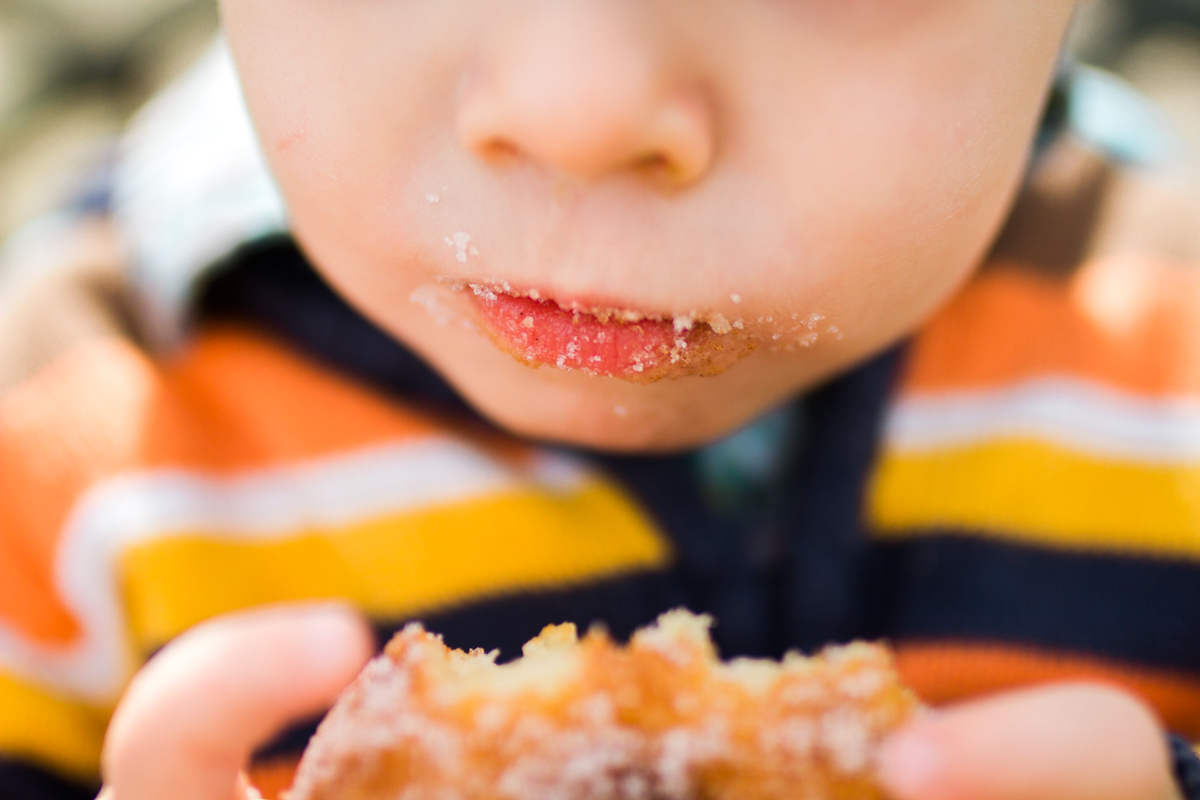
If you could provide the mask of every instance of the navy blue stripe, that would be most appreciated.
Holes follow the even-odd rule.
[[[99,783],[83,783],[70,780],[60,775],[26,762],[0,757],[0,797],[4,800],[90,800],[95,797],[99,790]]]
[[[1173,735],[1168,738],[1172,761],[1172,770],[1178,787],[1186,800],[1200,800],[1200,758],[1189,742],[1178,736]]]
[[[876,611],[874,634],[897,640],[953,639],[1018,644],[1110,658],[1141,666],[1200,672],[1200,563],[1046,549],[990,539],[967,532],[940,531],[904,540],[873,545],[867,586]]]
[[[667,456],[592,456],[593,462],[626,488],[675,546],[677,562],[673,571],[677,601],[696,611],[712,614],[718,622],[713,634],[718,647],[724,654],[762,656],[776,653],[772,620],[771,563],[754,557],[754,544],[764,525],[770,525],[771,519],[748,514],[746,519],[731,520],[712,510],[699,485],[696,461],[692,453]]]
[[[880,425],[886,403],[905,350],[897,346],[808,396],[806,440],[798,469],[785,495],[779,523],[784,533],[780,601],[784,647],[812,651],[828,643],[861,638],[863,633],[861,569],[869,547],[861,525],[862,497],[867,476],[877,454]]]

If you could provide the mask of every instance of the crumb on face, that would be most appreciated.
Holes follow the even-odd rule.
[[[342,8],[277,0],[221,0],[225,29],[261,140],[289,143],[266,151],[286,200],[292,229],[320,272],[361,312],[424,357],[482,412],[496,422],[530,435],[609,447],[673,447],[726,433],[781,400],[879,351],[922,324],[975,270],[999,228],[1018,184],[1074,3],[1069,0],[795,3],[650,0],[641,4],[556,4],[552,13],[473,0],[453,3],[384,3]],[[529,286],[528,298],[604,297],[579,311],[599,319],[644,314],[671,321],[664,362],[630,362],[620,387],[579,350],[531,353],[477,324],[444,324],[423,289],[443,278],[469,285]],[[702,328],[719,354],[708,366],[692,354],[709,347],[688,338]],[[652,429],[614,423],[617,403],[630,409],[629,420],[656,420]],[[680,380],[633,381],[669,375],[676,338],[689,344],[673,355]],[[539,331],[536,314],[515,321],[529,335]],[[514,369],[513,355],[554,369]],[[731,365],[715,366],[731,352],[744,352]],[[752,353],[721,343],[754,342]]]

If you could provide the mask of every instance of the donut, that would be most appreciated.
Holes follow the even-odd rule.
[[[781,661],[742,658],[722,663],[709,636],[710,618],[677,609],[635,633],[626,647],[617,644],[599,627],[578,638],[574,624],[552,625],[524,646],[521,658],[498,665],[496,652],[452,650],[417,623],[404,627],[341,696],[304,752],[287,800],[848,800],[880,797],[872,779],[875,750],[885,735],[920,711],[919,702],[898,680],[887,648],[863,642],[828,648],[812,658],[789,652]]]

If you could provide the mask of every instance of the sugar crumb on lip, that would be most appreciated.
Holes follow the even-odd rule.
[[[694,330],[699,323],[705,325],[715,333],[722,335],[745,330],[745,321],[740,317],[730,321],[722,312],[691,311],[687,313],[673,315],[650,313],[622,307],[601,305],[589,305],[575,301],[568,303],[560,303],[548,298],[537,289],[519,290],[507,281],[478,282],[439,278],[439,282],[456,292],[469,291],[476,296],[488,301],[496,300],[500,295],[551,303],[564,310],[593,317],[601,323],[636,324],[642,322],[671,322],[676,334],[685,334]]]
[[[672,377],[717,374],[755,348],[756,342],[748,335],[728,336],[734,328],[722,317],[691,314],[670,317],[621,308],[558,303],[532,291],[519,291],[506,282],[444,281],[450,289],[468,296],[476,304],[481,325],[497,347],[520,362],[533,367],[549,366],[644,384]]]
[[[576,323],[592,329],[593,343],[605,341],[607,325],[630,326],[646,323],[669,325],[654,353],[636,363],[631,362],[615,376],[641,383],[652,382],[664,377],[701,374],[716,374],[752,350],[760,349],[774,353],[811,349],[820,343],[836,344],[846,338],[845,332],[819,312],[779,310],[749,318],[727,316],[728,310],[693,311],[672,315],[606,305],[591,305],[581,301],[561,302],[535,288],[523,289],[503,279],[477,281],[440,276],[436,281],[453,292],[474,295],[473,300],[490,305],[505,297],[545,304],[573,317]],[[614,374],[591,358],[574,358],[569,352],[562,358],[533,355],[534,349],[504,343],[494,332],[489,336],[497,346],[518,360],[531,366],[548,365],[577,370],[590,374]],[[545,334],[536,314],[522,312],[513,322],[518,333],[541,336]]]

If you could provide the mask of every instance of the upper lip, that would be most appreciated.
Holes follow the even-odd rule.
[[[727,334],[746,331],[746,325],[740,317],[736,317],[731,321],[723,312],[712,310],[696,310],[673,314],[646,312],[629,306],[588,303],[576,300],[566,304],[552,295],[546,296],[538,289],[521,290],[506,281],[494,282],[471,282],[462,285],[470,288],[476,295],[486,297],[489,292],[517,297],[528,297],[542,302],[553,303],[565,311],[591,315],[603,323],[613,322],[631,324],[642,322],[656,322],[671,323],[678,335],[692,330],[701,322],[719,334]]]
[[[452,288],[472,290],[476,295],[486,296],[487,291],[517,297],[525,297],[542,302],[551,303],[566,311],[584,313],[601,318],[612,317],[624,322],[636,322],[644,320],[665,321],[678,319],[681,315],[666,312],[645,310],[624,301],[601,298],[584,299],[578,296],[570,298],[551,290],[534,287],[525,287],[514,285],[505,280],[445,279]]]

